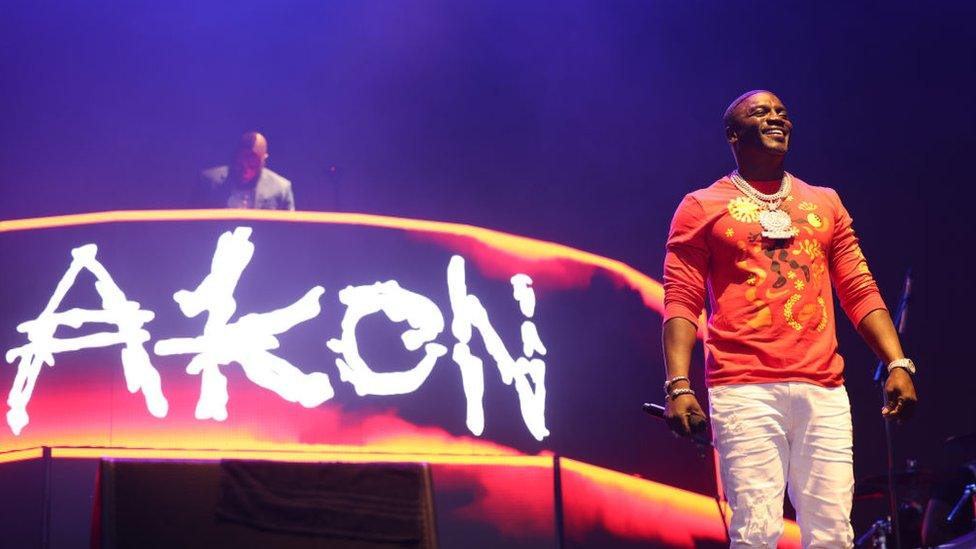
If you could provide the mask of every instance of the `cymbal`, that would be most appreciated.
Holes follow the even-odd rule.
[[[935,473],[926,469],[903,469],[894,471],[894,485],[900,489],[918,489],[927,487],[935,480]],[[867,499],[886,496],[888,484],[888,474],[879,474],[865,477],[856,481],[855,488],[855,499]]]
[[[932,482],[935,478],[935,473],[927,469],[903,469],[894,471],[893,477],[896,485],[901,486],[911,486],[919,484],[927,484]],[[856,482],[862,484],[868,485],[873,484],[878,484],[887,485],[889,476],[885,473],[864,477]]]

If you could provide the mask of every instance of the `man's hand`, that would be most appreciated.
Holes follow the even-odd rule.
[[[706,428],[706,417],[694,395],[688,394],[682,394],[673,399],[667,399],[664,415],[669,428],[675,433],[681,436],[686,437],[704,432]]]
[[[857,326],[857,330],[879,358],[889,365],[894,360],[905,357],[898,338],[898,334],[887,310],[882,308],[872,311],[865,316]],[[881,412],[886,419],[906,420],[910,418],[917,402],[917,395],[909,372],[902,368],[894,368],[889,372],[885,385],[886,402]]]
[[[893,368],[889,374],[885,384],[886,402],[881,412],[885,418],[903,420],[909,419],[912,415],[917,402],[917,395],[910,375],[904,368]]]

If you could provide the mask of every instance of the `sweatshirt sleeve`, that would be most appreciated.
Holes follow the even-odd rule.
[[[828,189],[828,193],[834,204],[835,220],[829,255],[829,263],[832,282],[837,292],[842,308],[856,327],[867,314],[877,309],[887,309],[882,299],[874,279],[868,268],[866,260],[852,226],[852,219],[835,191]]]
[[[673,218],[667,243],[664,267],[664,322],[676,317],[685,318],[697,325],[699,317],[704,307],[706,278],[709,261],[709,252],[706,240],[706,218],[704,210],[699,201],[689,194],[680,203]]]

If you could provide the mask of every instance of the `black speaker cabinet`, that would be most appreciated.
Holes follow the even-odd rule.
[[[100,467],[91,546],[105,548],[296,548],[385,549],[398,548],[432,549],[437,547],[430,472],[425,464],[381,464],[248,462],[211,462],[102,460]]]

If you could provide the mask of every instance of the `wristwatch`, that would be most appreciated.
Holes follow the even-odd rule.
[[[906,370],[909,374],[914,375],[916,374],[916,368],[913,361],[907,358],[902,358],[891,361],[887,367],[888,374],[895,368],[902,368]]]

